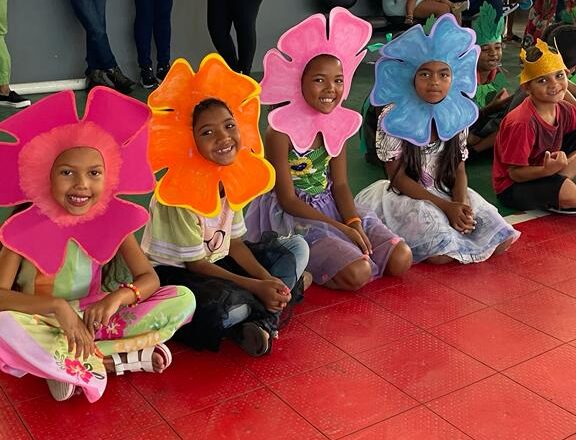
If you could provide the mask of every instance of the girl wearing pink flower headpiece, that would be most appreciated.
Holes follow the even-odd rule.
[[[160,373],[170,365],[172,356],[164,342],[183,324],[189,321],[195,308],[194,295],[185,287],[168,286],[159,290],[159,280],[133,235],[148,219],[146,210],[116,197],[117,194],[142,194],[154,189],[154,178],[146,159],[148,108],[142,104],[106,88],[95,88],[90,93],[84,118],[78,121],[73,92],[64,92],[48,97],[26,110],[0,123],[0,129],[15,136],[16,143],[0,143],[0,173],[7,179],[0,197],[0,205],[17,205],[17,209],[0,229],[0,371],[19,377],[29,373],[46,379],[52,396],[59,401],[72,397],[77,389],[82,390],[90,402],[98,400],[106,388],[107,372],[144,371]],[[104,293],[102,266],[116,256],[122,257],[129,272],[119,285],[116,279]]]
[[[279,50],[272,49],[265,57],[262,101],[269,104],[290,103],[272,111],[269,116],[270,126],[265,134],[266,154],[276,171],[275,191],[264,195],[252,203],[246,216],[249,239],[257,237],[264,231],[273,230],[281,235],[302,234],[310,246],[310,256],[308,268],[317,284],[340,290],[357,290],[374,278],[387,274],[399,275],[410,267],[412,261],[410,249],[399,237],[390,232],[374,214],[355,205],[348,185],[345,143],[360,127],[361,116],[354,111],[340,107],[349,92],[353,73],[364,55],[363,48],[370,38],[371,26],[342,8],[334,8],[330,15],[330,36],[326,36],[326,20],[322,14],[314,15],[282,35],[278,45]]]

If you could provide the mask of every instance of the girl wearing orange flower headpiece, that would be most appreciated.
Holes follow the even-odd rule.
[[[232,72],[218,55],[209,55],[203,62],[195,74],[184,60],[177,60],[159,89],[152,94],[149,102],[154,111],[150,152],[155,169],[168,168],[168,172],[159,183],[151,207],[151,219],[145,229],[142,247],[154,265],[163,285],[176,281],[194,290],[197,301],[197,310],[192,322],[179,332],[181,339],[197,348],[217,350],[223,335],[231,336],[249,355],[260,356],[270,352],[272,338],[277,335],[280,314],[292,299],[301,296],[303,286],[300,280],[308,261],[308,246],[300,236],[278,239],[274,233],[265,234],[260,243],[244,243],[242,237],[246,231],[242,211],[243,205],[258,195],[269,190],[274,180],[273,167],[264,159],[257,127],[259,104],[258,96],[259,86],[248,77]],[[191,86],[186,90],[178,90],[187,84]]]

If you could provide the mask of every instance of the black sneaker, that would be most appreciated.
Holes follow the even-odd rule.
[[[107,75],[105,70],[96,69],[89,72],[87,76],[87,87],[89,90],[97,86],[103,86],[107,87],[114,88],[114,85]]]
[[[113,68],[106,71],[106,74],[110,81],[112,81],[114,88],[122,93],[127,94],[131,93],[136,85],[136,83],[124,75],[120,68],[117,66]]]
[[[158,86],[159,83],[155,76],[151,67],[147,67],[145,68],[141,68],[140,74],[142,86],[147,89],[152,88]]]
[[[13,91],[10,91],[8,95],[0,95],[0,106],[10,107],[15,108],[23,108],[31,105],[31,101],[24,97]]]
[[[156,73],[156,77],[159,82],[160,80],[160,82],[164,80],[170,68],[169,64],[164,66],[158,66]]]

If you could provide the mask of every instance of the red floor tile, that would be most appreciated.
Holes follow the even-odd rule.
[[[569,345],[564,345],[514,367],[504,372],[504,374],[548,400],[576,414],[576,347]]]
[[[538,289],[542,287],[542,285],[529,279],[519,276],[514,273],[502,270],[494,265],[486,264],[471,264],[456,268],[452,270],[429,276],[442,284],[443,284],[478,301],[488,305],[497,304],[516,297],[521,296]]]
[[[21,440],[30,440],[31,437],[14,409],[10,406],[3,407],[0,407],[0,439]]]
[[[356,431],[383,420],[416,405],[415,401],[356,361],[347,359],[273,384],[271,387],[276,394],[306,419],[330,438],[338,438]]]
[[[430,403],[429,407],[443,418],[476,440],[514,440],[518,439],[527,440],[561,440],[576,432],[576,416],[569,413],[501,375],[496,375]]]
[[[187,415],[193,412],[255,389],[261,386],[260,382],[253,377],[248,371],[231,361],[221,354],[204,352],[194,352],[190,351],[177,354],[171,367],[162,374],[135,374],[130,376],[131,382],[145,398],[165,419],[170,420]]]
[[[570,234],[565,234],[557,238],[552,239],[542,243],[542,246],[549,252],[555,253],[572,259],[576,259],[576,233],[572,233]]]
[[[329,341],[348,353],[356,353],[382,345],[420,331],[417,327],[385,310],[382,306],[363,298],[357,298],[356,300],[316,311],[299,318],[304,324]]]
[[[382,305],[388,310],[417,325],[425,328],[437,325],[481,309],[486,306],[451,289],[431,279],[424,279],[420,282],[403,284],[380,291],[366,297],[377,303]]]
[[[184,417],[174,421],[173,426],[182,439],[201,440],[227,440],[231,439],[240,440],[244,439],[251,440],[287,440],[324,439],[326,438],[304,419],[268,390],[261,389],[203,410],[194,414],[193,417]]]
[[[496,309],[530,326],[566,342],[570,341],[576,338],[576,299],[570,297],[549,288],[543,289],[496,306]]]
[[[343,440],[373,440],[377,439],[412,440],[468,440],[472,439],[424,407],[418,407],[379,423],[371,427],[350,435],[343,438]]]
[[[522,240],[532,245],[536,245],[543,242],[563,235],[569,233],[574,232],[576,225],[575,221],[565,216],[547,216],[514,225],[516,229],[522,232]]]
[[[533,357],[561,344],[560,341],[545,334],[492,309],[486,309],[432,329],[429,331],[446,342],[491,367],[500,370],[507,368]]]
[[[265,383],[271,383],[296,374],[319,367],[346,357],[347,355],[336,347],[322,338],[302,324],[293,320],[287,327],[281,330],[279,339],[273,342],[272,354],[258,358],[252,358],[248,356],[238,348],[233,347],[233,361],[237,364],[248,368],[260,380]]]
[[[170,426],[165,422],[164,422],[151,428],[145,429],[144,431],[138,430],[134,430],[128,433],[116,433],[106,439],[109,440],[116,439],[121,440],[179,440],[180,438]]]
[[[441,341],[433,336],[426,333],[421,333],[387,345],[383,347],[356,355],[356,358],[373,371],[409,395],[422,402],[428,401],[473,383],[495,373],[495,371]]]
[[[563,293],[572,297],[576,298],[576,278],[571,278],[569,279],[552,285],[551,287]],[[573,273],[576,274],[576,271]]]
[[[515,267],[510,269],[519,275],[548,286],[550,286],[572,278],[574,274],[573,270],[568,269],[576,267],[576,261],[562,256],[544,252],[541,252],[532,258],[522,261]]]
[[[142,431],[148,427],[153,427],[162,422],[161,418],[131,385],[125,377],[114,377],[109,379],[107,387],[103,397],[97,402],[90,404],[83,395],[75,396],[66,402],[56,402],[50,397],[41,397],[16,404],[16,409],[28,426],[30,431],[35,438],[44,440],[55,439],[99,439],[111,436],[120,436],[136,430]],[[143,377],[156,375],[140,373]]]
[[[314,284],[304,293],[304,300],[299,304],[295,306],[295,314],[299,315],[330,306],[355,299],[357,295],[350,292],[334,291]]]
[[[0,390],[0,408],[7,406],[10,406],[10,402],[1,388]]]
[[[39,397],[46,397],[50,396],[45,380],[29,374],[20,378],[18,378],[8,374],[0,373],[0,385],[11,402],[15,403]]]

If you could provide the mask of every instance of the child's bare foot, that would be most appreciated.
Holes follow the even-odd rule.
[[[407,14],[405,18],[404,23],[405,24],[411,25],[414,24],[414,20],[412,15],[408,14]]]
[[[115,353],[104,358],[103,362],[107,372],[121,375],[126,371],[132,371],[134,372],[141,371],[161,373],[172,363],[172,356],[167,346],[163,344],[156,345],[156,346],[133,352],[127,353]]]

